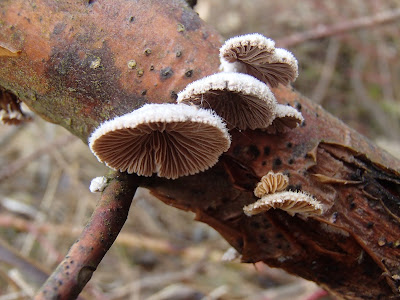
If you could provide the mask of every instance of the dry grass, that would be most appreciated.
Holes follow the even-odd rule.
[[[150,196],[146,190],[139,190],[128,220],[121,235],[84,291],[84,299],[304,299],[319,290],[314,284],[262,265],[247,265],[236,262],[223,263],[220,259],[229,246],[214,230],[193,220],[193,215],[168,207]],[[35,121],[22,127],[0,127],[0,238],[19,252],[24,257],[8,259],[0,250],[0,299],[30,299],[40,282],[39,273],[29,273],[27,268],[33,263],[23,260],[27,257],[49,272],[63,256],[87,220],[98,198],[97,194],[91,194],[88,189],[91,178],[105,174],[109,171],[97,161],[83,142],[73,137],[65,130],[35,118]],[[305,42],[290,49],[300,61],[300,76],[294,85],[297,89],[320,103],[327,109],[372,139],[379,139],[381,144],[398,151],[399,147],[399,117],[400,35],[399,22],[337,36]],[[227,37],[242,33],[259,32],[277,40],[297,32],[308,30],[320,24],[330,24],[397,7],[397,1],[355,0],[322,1],[316,0],[294,1],[274,1],[200,0],[197,9],[201,16],[216,27]]]

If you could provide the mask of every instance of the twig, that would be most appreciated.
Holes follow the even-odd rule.
[[[5,263],[14,267],[18,269],[28,277],[32,279],[37,286],[38,286],[44,282],[48,275],[49,274],[34,262],[19,254],[19,252],[11,247],[4,241],[0,239],[0,262]]]
[[[366,16],[351,20],[343,21],[329,26],[325,25],[321,25],[314,29],[307,31],[299,33],[277,40],[277,44],[281,47],[291,47],[309,40],[317,39],[342,34],[351,31],[375,26],[376,25],[380,25],[398,20],[400,17],[400,9],[393,9],[395,10],[386,11],[370,16]]]
[[[201,258],[206,250],[206,246],[199,246],[181,247],[174,245],[168,240],[157,238],[153,238],[133,233],[120,232],[115,243],[129,247],[144,248],[156,252],[166,254],[173,254],[178,255],[188,260],[197,260]],[[76,227],[69,225],[59,225],[51,223],[42,223],[38,224],[33,221],[31,221],[15,216],[16,215],[2,213],[0,216],[0,227],[13,228],[19,231],[26,232],[34,232],[38,234],[56,233],[62,237],[77,236],[82,231],[82,227]],[[208,254],[211,262],[221,262],[222,252],[215,249]]]
[[[134,175],[129,175],[121,173],[116,173],[115,177],[110,183],[103,193],[100,200],[93,213],[90,220],[84,229],[79,238],[72,246],[63,261],[59,264],[57,268],[41,288],[35,299],[75,299],[85,286],[90,279],[93,273],[115,240],[126,220],[132,200],[141,179]]]
[[[399,141],[398,126],[394,125],[396,122],[391,121],[388,115],[383,112],[380,108],[378,103],[371,99],[365,89],[361,76],[365,63],[365,57],[360,55],[355,58],[352,77],[351,80],[352,85],[356,94],[355,100],[357,99],[358,104],[365,108],[371,115],[374,119],[380,130],[386,134],[389,137]]]
[[[69,135],[61,138],[40,148],[31,154],[23,158],[21,158],[10,164],[1,169],[0,170],[0,182],[1,182],[12,176],[21,170],[27,165],[33,161],[34,161],[39,157],[56,149],[62,146],[67,144],[77,138],[73,135]]]
[[[322,102],[325,96],[335,70],[336,63],[340,47],[340,41],[336,38],[331,38],[326,55],[325,63],[322,70],[320,79],[312,94],[311,98],[314,102],[318,103]]]

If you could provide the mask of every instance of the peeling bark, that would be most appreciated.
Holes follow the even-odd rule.
[[[162,201],[177,208],[196,213],[196,219],[213,227],[236,249],[241,253],[243,262],[252,263],[261,261],[316,282],[341,299],[399,299],[400,251],[400,163],[318,106],[289,88],[280,86],[274,90],[279,103],[291,105],[301,111],[305,119],[304,126],[281,135],[272,135],[260,130],[232,131],[232,146],[215,167],[201,174],[170,180],[154,177],[144,179],[142,185],[148,188]],[[86,142],[88,136],[95,127],[103,121],[128,112],[147,102],[173,102],[173,95],[190,82],[218,70],[218,51],[220,36],[204,24],[183,1],[133,1],[121,0],[110,2],[96,1],[89,5],[82,2],[55,2],[42,0],[34,1],[28,5],[22,0],[1,2],[0,42],[19,52],[19,57],[0,56],[0,86],[14,93],[43,118],[63,126]],[[282,211],[274,210],[250,217],[244,215],[242,207],[256,201],[253,190],[260,178],[271,170],[288,174],[290,189],[304,191],[312,195],[325,206],[323,215],[304,218],[297,215],[292,217]]]

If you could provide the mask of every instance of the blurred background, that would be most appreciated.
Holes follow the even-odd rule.
[[[299,77],[293,86],[302,93],[400,159],[400,0],[394,0],[288,0],[284,1],[262,0],[198,0],[196,10],[203,19],[212,25],[226,38],[241,34],[258,32],[277,41],[277,45],[291,50],[299,61]],[[90,193],[88,188],[92,178],[106,174],[109,170],[100,164],[81,141],[71,135],[64,129],[45,122],[37,117],[34,121],[18,127],[0,125],[0,300],[13,299],[31,299],[43,279],[60,261],[87,221],[100,195]],[[151,197],[145,189],[139,189],[127,222],[121,234],[84,291],[84,299],[230,299],[299,300],[334,299],[312,283],[266,266],[240,264],[238,260],[223,262],[222,257],[229,246],[214,230],[193,220],[193,215],[170,207]],[[370,26],[364,29],[350,30],[353,23],[363,16]],[[309,35],[317,29],[326,29],[325,34],[315,39]],[[341,34],[333,34],[338,26],[345,28]],[[379,16],[386,16],[390,20],[383,25]],[[18,256],[7,255],[13,250],[5,251],[10,245]]]

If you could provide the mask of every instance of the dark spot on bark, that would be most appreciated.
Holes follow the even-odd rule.
[[[90,5],[94,4],[96,1],[97,0],[88,0],[87,4],[88,3]]]
[[[286,145],[286,147],[290,149],[291,147],[292,149],[293,144],[290,142],[289,141]]]
[[[135,17],[133,16],[132,15],[129,19],[130,24],[131,23],[135,21]]]
[[[165,80],[169,78],[173,75],[173,71],[171,67],[167,67],[163,69],[160,72],[160,76],[161,80]]]
[[[294,102],[295,106],[295,109],[299,111],[300,113],[302,109],[302,107],[301,103],[297,102],[299,101],[296,101]]]
[[[273,168],[276,168],[282,165],[282,162],[280,158],[276,158],[275,160],[274,158],[273,164]]]
[[[370,229],[374,226],[374,223],[370,221],[370,223],[369,221],[366,226],[369,230]]]
[[[270,147],[266,146],[265,148],[264,146],[264,155],[267,156],[270,154],[270,149],[271,151]]]
[[[250,145],[248,148],[248,152],[253,158],[254,159],[258,158],[258,157],[260,154],[260,152],[256,145]]]
[[[288,160],[288,164],[292,165],[294,163],[294,159],[292,158],[291,158]]]
[[[146,89],[141,91],[141,95],[144,96],[147,94],[147,90]]]
[[[252,221],[250,224],[251,227],[256,229],[260,229],[260,227],[261,227],[259,223],[255,221]]]
[[[201,26],[201,21],[200,19],[194,11],[186,9],[182,11],[182,13],[181,17],[179,21],[185,28],[185,30],[189,31],[193,31],[198,30]]]
[[[351,202],[350,205],[350,209],[355,209],[356,208],[356,204],[353,202]]]
[[[185,72],[185,77],[186,77],[190,78],[193,74],[193,70],[189,70]]]
[[[283,235],[281,233],[277,233],[275,236],[275,238],[279,239],[283,238]]]
[[[171,99],[176,100],[177,100],[178,96],[176,92],[175,91],[171,91],[170,95]]]
[[[70,264],[74,264],[74,260],[72,260],[71,259]]]
[[[262,242],[260,243],[268,243],[268,241],[267,237],[262,234],[259,236],[259,240]]]
[[[66,23],[57,23],[54,28],[52,34],[54,35],[58,35],[63,32],[66,26]]]
[[[202,33],[202,38],[205,40],[207,40],[209,36],[209,33],[204,31]]]
[[[60,285],[61,287],[63,283],[60,279],[58,282],[59,287]]]
[[[267,164],[266,161],[262,161],[262,166],[265,166]]]

